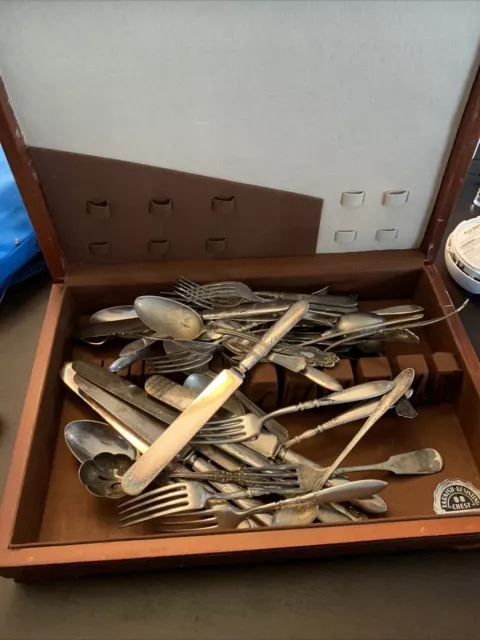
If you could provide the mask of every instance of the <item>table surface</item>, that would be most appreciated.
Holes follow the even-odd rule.
[[[257,565],[96,578],[50,584],[20,585],[0,578],[0,640],[69,638],[131,640],[163,639],[176,640],[258,639],[370,639],[470,639],[478,637],[478,577],[480,573],[480,553],[460,551],[350,557],[275,565]],[[0,489],[4,484],[50,286],[47,275],[43,274],[9,292],[0,310]],[[478,352],[480,341],[478,302],[472,301],[462,317]],[[474,187],[468,184],[456,208],[455,221],[477,214],[470,209]],[[454,302],[463,301],[465,293],[448,282]]]

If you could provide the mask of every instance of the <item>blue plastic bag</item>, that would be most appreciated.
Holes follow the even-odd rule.
[[[31,274],[31,269],[23,267],[39,252],[39,246],[31,223],[9,166],[2,148],[0,146],[0,301],[9,286]],[[40,264],[37,260],[33,271],[38,271]]]

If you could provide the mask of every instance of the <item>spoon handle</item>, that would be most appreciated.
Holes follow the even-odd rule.
[[[378,404],[379,400],[374,400],[362,404],[339,415],[324,423],[306,431],[284,443],[283,447],[287,449],[305,440],[313,437],[330,429],[358,420],[366,418],[372,413]]]
[[[375,464],[365,465],[361,465],[348,467],[338,468],[335,473],[341,475],[354,472],[369,471],[386,471],[395,472],[389,463],[390,460],[384,462]]]
[[[363,426],[333,463],[327,469],[316,485],[316,489],[321,489],[347,456],[374,424],[403,396],[414,381],[415,373],[414,369],[409,368],[402,371],[394,380],[395,387],[384,396]]]
[[[292,302],[286,301],[277,301],[275,302],[269,302],[246,304],[234,308],[230,307],[220,307],[206,310],[201,313],[202,317],[205,321],[211,320],[248,318],[256,316],[260,316],[271,313],[282,313],[290,308]]]
[[[279,509],[285,509],[313,503],[338,502],[348,501],[354,499],[364,498],[382,490],[387,484],[386,482],[371,480],[365,480],[361,481],[355,481],[323,489],[312,491],[301,496],[286,499],[256,507],[244,512],[245,517],[264,511],[275,511]]]
[[[269,418],[321,407],[326,406],[331,406],[351,402],[357,402],[377,397],[386,393],[393,388],[393,382],[389,381],[375,381],[373,382],[363,383],[351,388],[332,393],[324,398],[321,398],[278,409],[264,416],[262,422]]]
[[[400,327],[402,329],[406,329],[429,326],[445,320],[459,313],[465,308],[469,301],[468,298],[461,306],[444,316],[442,316],[432,319],[416,322],[407,322]],[[329,345],[324,351],[328,351],[333,348],[335,348],[351,341],[355,341],[373,333],[375,333],[369,329],[354,336],[348,336],[336,342]],[[394,324],[394,321],[389,321],[380,325],[376,325],[377,333],[381,336],[384,332],[383,328]],[[418,316],[412,316],[409,320],[415,320]]]

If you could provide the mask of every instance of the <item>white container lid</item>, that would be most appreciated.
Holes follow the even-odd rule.
[[[480,280],[480,216],[472,219],[464,221],[458,225],[451,235],[450,240],[450,248],[458,264],[467,274],[476,279]]]

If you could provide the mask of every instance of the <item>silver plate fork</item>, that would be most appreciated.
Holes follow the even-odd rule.
[[[190,481],[177,482],[151,491],[123,503],[119,508],[121,528],[141,523],[157,517],[165,516],[186,511],[201,509],[211,500],[231,500],[252,498],[269,492],[268,490],[256,489],[251,489],[230,493],[215,493],[196,481]]]
[[[332,393],[325,397],[281,408],[261,417],[251,413],[218,421],[212,421],[205,424],[191,440],[192,444],[225,444],[237,442],[243,442],[257,438],[260,434],[263,424],[272,418],[297,412],[327,406],[331,406],[378,397],[389,391],[394,384],[389,381],[378,381],[361,384],[341,391]],[[145,385],[145,391],[149,392],[150,380]]]
[[[145,359],[148,364],[149,373],[156,374],[161,374],[181,372],[204,367],[210,362],[213,357],[213,353],[201,353],[197,351],[191,351],[187,349],[175,353]]]
[[[285,509],[301,507],[307,505],[347,501],[354,498],[364,498],[385,488],[388,483],[378,480],[357,481],[312,492],[296,497],[261,505],[245,510],[239,510],[229,505],[216,505],[209,509],[189,512],[167,516],[159,519],[156,527],[158,531],[176,534],[189,531],[210,531],[216,529],[230,529],[235,528],[246,518],[259,513],[265,512],[280,511]],[[276,524],[274,515],[273,525]]]

